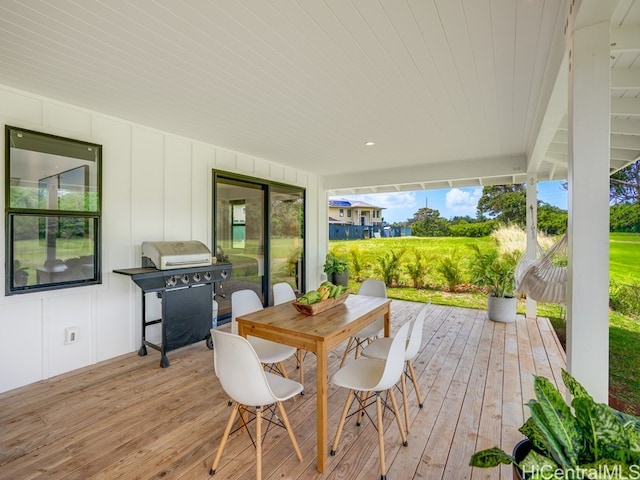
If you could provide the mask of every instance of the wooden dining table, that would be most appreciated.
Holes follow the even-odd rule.
[[[299,312],[289,303],[271,307],[249,314],[236,317],[238,332],[242,337],[255,336],[291,346],[317,354],[317,413],[316,417],[317,443],[317,470],[322,473],[326,466],[328,450],[328,376],[327,367],[329,351],[377,319],[384,317],[384,336],[390,336],[390,299],[360,295],[350,295],[344,303],[313,316],[306,315]]]

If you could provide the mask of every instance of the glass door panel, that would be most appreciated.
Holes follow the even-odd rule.
[[[304,232],[304,191],[289,188],[282,186],[272,186],[269,191],[269,202],[270,206],[269,219],[270,261],[269,292],[273,284],[280,282],[288,282],[297,294],[304,293],[303,288]]]
[[[257,292],[264,303],[265,245],[264,225],[265,213],[265,190],[263,185],[218,176],[215,185],[215,228],[216,256],[219,261],[231,263],[232,267],[231,279],[227,280],[217,291],[216,296],[219,306],[219,317],[231,314],[231,293],[236,290],[251,289]]]

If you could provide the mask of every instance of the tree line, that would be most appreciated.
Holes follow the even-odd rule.
[[[414,236],[451,236],[480,237],[487,236],[501,224],[514,224],[522,227],[526,226],[526,186],[522,184],[505,185],[485,186],[478,203],[476,217],[460,216],[449,219],[441,217],[439,210],[426,207],[420,208],[408,221],[394,224],[394,226],[410,226]],[[640,232],[640,160],[613,174],[610,179],[610,232]],[[549,235],[557,235],[566,232],[568,211],[538,200],[537,213],[537,222],[538,230]]]

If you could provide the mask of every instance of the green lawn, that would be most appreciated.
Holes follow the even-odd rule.
[[[412,249],[419,249],[425,253],[431,266],[427,275],[427,288],[415,289],[406,275],[400,277],[400,286],[388,289],[388,297],[405,300],[481,309],[486,308],[486,296],[469,285],[464,285],[454,293],[445,291],[444,282],[438,273],[436,266],[441,258],[451,255],[457,258],[465,272],[469,260],[470,244],[490,245],[491,238],[467,238],[449,237],[431,238],[403,237],[348,241],[330,241],[330,249],[347,259],[351,258],[351,250],[356,249],[365,265],[361,277],[380,277],[376,271],[377,258],[392,250],[406,249],[403,259],[404,264],[414,259]],[[640,416],[640,319],[610,312],[610,383],[612,402],[618,409]],[[640,265],[640,234],[617,234],[611,234],[610,253],[610,277],[612,281],[632,285],[640,285],[640,269],[634,267]],[[538,304],[538,315],[549,317],[561,340],[565,340],[564,308],[558,305]],[[350,278],[350,290],[357,291],[359,285],[355,278]],[[524,301],[520,300],[518,308],[519,313],[524,313]]]

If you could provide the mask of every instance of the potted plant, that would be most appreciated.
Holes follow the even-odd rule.
[[[346,260],[339,257],[333,252],[329,252],[326,256],[325,262],[323,267],[324,271],[327,275],[327,279],[336,285],[348,286],[348,263]]]
[[[473,259],[470,269],[472,283],[488,289],[488,317],[492,320],[502,322],[513,322],[516,318],[517,299],[514,294],[515,286],[515,271],[518,260],[518,253],[500,253],[495,247],[483,250],[476,244],[471,246],[473,253]]]
[[[502,464],[514,464],[514,479],[625,479],[640,478],[640,419],[614,409],[605,404],[597,403],[573,377],[563,370],[562,380],[573,397],[570,407],[565,401],[563,396],[546,377],[534,376],[534,387],[536,398],[527,403],[532,415],[519,429],[527,438],[516,446],[513,456],[496,447],[480,451],[472,455],[470,465],[476,467],[493,467]]]

